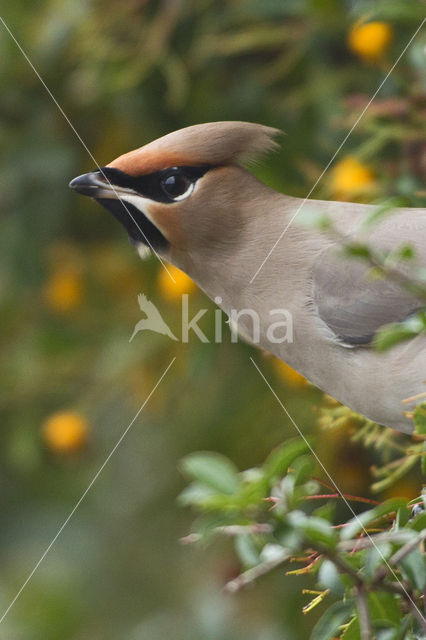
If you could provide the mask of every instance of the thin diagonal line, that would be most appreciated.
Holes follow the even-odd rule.
[[[268,259],[284,236],[291,225],[331,165],[347,141],[386,82],[400,61],[423,26],[426,21],[426,17],[421,23],[404,48],[393,65],[384,78],[367,104],[363,109],[349,131],[346,135],[314,184],[299,206],[282,232],[251,279],[249,284],[252,284]]]
[[[9,605],[0,617],[0,624],[1,624],[28,584],[43,561],[59,537],[62,533],[77,510],[95,483],[115,452],[122,442],[138,417],[156,390],[175,361],[176,357],[173,357],[171,361],[160,377],[131,421],[122,434],[81,496],[43,553]]]
[[[389,564],[374,540],[370,535],[346,498],[330,474],[327,470],[315,451],[304,435],[300,428],[292,417],[283,403],[252,357],[249,357],[252,363],[265,383],[284,412],[308,447],[309,449],[324,472],[341,497],[347,507],[353,515],[360,527],[378,552],[381,558],[393,576],[399,584],[414,607],[417,611],[424,624],[424,628],[426,631],[426,620],[425,618],[398,577],[393,569]]]
[[[1,15],[0,20],[4,27],[27,62],[58,109],[80,142],[111,188],[115,196],[120,202],[133,222],[140,232],[147,244],[168,274],[174,283],[174,278],[159,255],[156,251],[143,231],[131,213],[126,204],[117,192],[114,186],[103,172],[99,164],[61,106],[47,85],[25,51],[17,40]]]

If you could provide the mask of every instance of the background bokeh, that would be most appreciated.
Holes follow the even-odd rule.
[[[177,273],[174,287],[153,257],[143,264],[130,247],[122,229],[102,208],[66,188],[70,178],[95,167],[77,132],[101,167],[118,155],[179,127],[212,120],[233,119],[261,122],[285,130],[282,149],[253,169],[269,185],[293,195],[305,196],[425,15],[423,1],[354,2],[339,0],[163,0],[153,1],[15,0],[2,6],[3,18],[76,129],[71,128],[4,27],[0,23],[0,120],[1,170],[0,297],[1,303],[0,590],[0,613],[5,610],[174,355],[176,362],[0,626],[0,637],[10,640],[108,639],[269,640],[305,638],[318,615],[301,616],[303,578],[274,574],[247,591],[232,597],[221,594],[222,584],[238,570],[230,543],[219,542],[209,550],[178,544],[190,528],[191,516],[175,502],[184,484],[177,465],[184,454],[201,449],[221,451],[243,468],[259,464],[271,449],[295,431],[247,358],[253,354],[300,426],[308,433],[315,428],[315,408],[322,396],[291,370],[243,344],[231,344],[224,324],[224,344],[201,344],[195,336],[185,345],[156,334],[140,333],[129,343],[135,323],[141,318],[136,295],[143,291],[158,307],[174,331],[180,332],[180,294],[188,291],[192,311],[209,309],[200,326],[213,337],[214,307],[185,277]],[[398,194],[411,206],[425,206],[425,31],[417,36],[313,195],[317,197],[367,201]],[[370,460],[364,450],[348,444],[343,430],[319,440],[318,452],[344,491],[368,492]],[[395,489],[410,498],[420,493],[414,477]]]

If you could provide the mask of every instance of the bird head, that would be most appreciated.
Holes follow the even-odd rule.
[[[274,138],[280,131],[259,124],[229,121],[201,124],[178,130],[119,157],[106,166],[71,180],[70,187],[79,193],[95,199],[118,219],[141,254],[149,248],[179,265],[179,255],[187,254],[191,251],[213,249],[222,242],[229,244],[240,227],[245,203],[254,201],[262,184],[243,167],[244,163],[275,147]]]

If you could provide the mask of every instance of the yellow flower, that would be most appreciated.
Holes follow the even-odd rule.
[[[375,186],[375,174],[368,166],[364,165],[354,157],[348,155],[335,165],[331,173],[331,185],[333,196],[340,200],[344,200],[353,197],[365,194],[373,190]]]
[[[384,22],[375,21],[363,24],[359,22],[352,27],[348,35],[348,43],[349,49],[357,55],[365,60],[372,61],[380,59],[386,52],[390,45],[394,35],[392,27],[388,23]]]
[[[164,297],[170,300],[178,300],[181,296],[183,294],[189,293],[194,290],[196,286],[192,279],[175,266],[167,264],[168,273],[165,268],[161,268],[158,274],[158,280],[157,280],[159,288]],[[174,278],[174,282],[170,276],[170,275]]]
[[[58,313],[68,313],[73,311],[81,305],[84,294],[84,290],[82,278],[80,273],[74,269],[63,268],[53,273],[48,280],[43,289],[43,296],[48,307],[52,310]]]
[[[274,358],[273,363],[275,370],[280,377],[285,381],[285,383],[294,388],[304,388],[307,384],[307,380],[303,376],[288,365],[277,358]]]
[[[59,454],[65,454],[74,452],[82,448],[87,441],[88,433],[88,425],[87,421],[82,415],[72,412],[57,412],[49,417],[44,423],[42,429],[42,436],[45,443],[50,450]]]

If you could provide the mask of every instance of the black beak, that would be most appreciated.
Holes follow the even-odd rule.
[[[81,175],[75,178],[69,183],[69,187],[79,193],[90,197],[97,198],[105,197],[108,191],[108,196],[111,197],[111,187],[110,185],[100,171],[95,171]]]
[[[167,247],[168,243],[164,236],[150,220],[146,217],[144,213],[132,204],[121,199],[130,194],[138,194],[132,188],[117,185],[115,180],[110,182],[108,172],[114,171],[107,167],[103,169],[84,174],[75,178],[69,183],[69,187],[80,194],[93,198],[109,211],[124,227],[133,242],[140,243],[159,249]],[[117,178],[115,174],[111,178]]]

